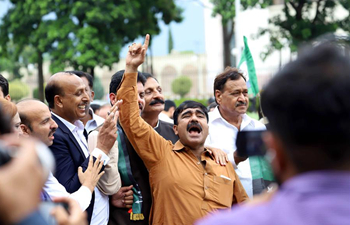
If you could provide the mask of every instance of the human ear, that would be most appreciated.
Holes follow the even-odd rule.
[[[30,130],[26,125],[22,124],[20,124],[20,127],[23,133],[22,135],[28,137],[29,137],[31,132],[30,131]]]
[[[110,101],[111,105],[114,105],[116,102],[116,95],[114,93],[110,93],[109,96]]]
[[[173,125],[173,128],[175,135],[178,135],[178,126],[177,125]]]
[[[220,90],[215,90],[214,97],[215,95],[215,99],[218,104],[219,105],[220,105],[222,98],[222,94]]]

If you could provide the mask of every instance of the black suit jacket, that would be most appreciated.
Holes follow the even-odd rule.
[[[60,121],[56,116],[52,115],[53,120],[57,123],[58,127],[54,135],[54,139],[53,144],[49,147],[53,154],[55,158],[56,164],[56,169],[55,176],[60,183],[66,188],[67,192],[72,193],[78,190],[81,186],[78,176],[78,167],[81,166],[84,172],[88,166],[89,158],[86,158],[79,144],[72,133],[65,124]],[[95,197],[93,192],[93,194],[90,205],[86,210],[88,215],[89,224],[91,220]]]

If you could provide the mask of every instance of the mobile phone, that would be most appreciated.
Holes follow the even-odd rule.
[[[262,139],[262,134],[266,131],[262,130],[257,130],[259,131],[242,131],[238,132],[236,141],[237,151],[238,156],[242,157],[259,156],[264,156],[266,153],[267,148],[266,147]]]
[[[55,217],[52,216],[51,213],[54,208],[58,206],[62,206],[68,213],[68,204],[64,202],[57,202],[59,203],[48,201],[44,201],[39,204],[39,212],[48,225],[57,225],[57,223]]]

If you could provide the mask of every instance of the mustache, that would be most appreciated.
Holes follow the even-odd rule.
[[[241,106],[246,106],[247,104],[247,103],[242,101],[238,101],[235,105],[236,107]]]
[[[191,121],[187,126],[187,131],[191,130],[190,129],[190,128],[195,127],[199,129],[201,132],[202,130],[202,129],[201,125],[197,122],[195,122]]]
[[[155,100],[151,101],[149,105],[151,105],[151,106],[156,104],[159,103],[164,104],[164,100],[157,98],[158,99],[153,99]]]
[[[55,128],[51,129],[51,130],[48,136],[50,136],[54,134],[56,130],[56,128]]]

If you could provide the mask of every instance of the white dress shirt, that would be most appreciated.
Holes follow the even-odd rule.
[[[249,159],[239,163],[238,167],[234,160],[233,154],[236,150],[236,142],[237,134],[239,130],[234,126],[226,121],[221,115],[217,107],[211,112],[209,112],[209,134],[206,140],[205,145],[210,146],[221,149],[227,153],[229,160],[233,165],[247,194],[250,198],[253,196],[252,179],[251,171],[250,166]],[[266,129],[265,125],[260,122],[249,117],[248,115],[244,114],[240,128],[241,131],[258,130],[264,130]]]
[[[50,173],[47,180],[44,185],[43,189],[48,193],[51,198],[58,197],[69,197],[75,199],[79,204],[82,210],[85,211],[88,207],[90,204],[92,196],[90,189],[85,186],[81,186],[77,191],[71,194],[67,192],[64,186],[60,184],[56,178],[54,177],[52,173]]]
[[[92,117],[92,119],[88,121],[87,122],[85,126],[85,128],[88,134],[93,130],[99,126],[104,123],[105,119],[104,119],[101,117],[95,114],[94,113],[92,109],[90,108],[89,112]]]
[[[159,115],[159,119],[166,122],[173,124],[174,123],[173,120],[174,119],[172,119],[165,114],[166,113],[161,112]]]
[[[106,194],[105,196],[96,186],[94,190],[95,192],[95,199],[92,217],[90,225],[103,225],[108,223],[109,215],[109,198]],[[53,116],[54,115],[64,123],[72,133],[80,146],[84,153],[85,157],[89,156],[88,146],[87,141],[83,133],[84,131],[84,127],[83,123],[79,120],[72,124],[56,114],[52,112]],[[105,166],[109,162],[109,158],[101,149],[95,148],[91,153],[96,159],[99,155],[103,155],[102,156],[101,160],[103,160]]]

